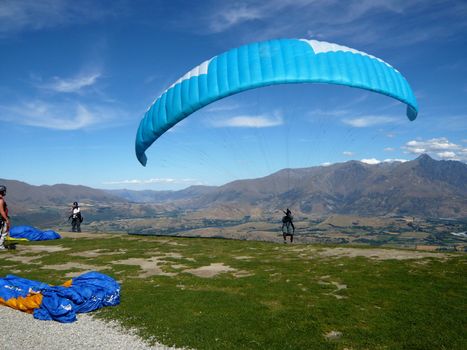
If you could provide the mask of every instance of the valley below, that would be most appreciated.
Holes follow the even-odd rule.
[[[423,218],[408,216],[375,217],[333,214],[335,215],[316,217],[296,216],[294,220],[295,229],[294,244],[312,243],[325,244],[343,244],[406,248],[411,249],[437,251],[467,251],[467,221],[461,219]],[[134,218],[122,218],[102,219],[83,223],[82,227],[83,231],[94,233],[111,232],[134,235],[153,236],[168,236],[214,238],[279,242],[283,241],[281,230],[281,212],[275,216],[255,217],[244,215],[240,212],[227,218],[214,215],[208,212],[172,210],[144,217]],[[58,230],[70,230],[70,225],[57,225]]]

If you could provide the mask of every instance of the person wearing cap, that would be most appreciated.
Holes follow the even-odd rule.
[[[81,232],[81,228],[80,227],[81,223],[83,220],[81,213],[80,208],[77,202],[74,202],[73,205],[71,213],[69,217],[72,221],[72,232]]]
[[[4,197],[6,196],[6,186],[2,185],[0,185],[0,250],[4,250],[6,249],[4,245],[5,238],[7,237],[10,227],[10,222],[8,214],[8,208]]]

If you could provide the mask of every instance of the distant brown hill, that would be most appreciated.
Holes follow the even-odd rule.
[[[266,216],[277,216],[277,211],[289,206],[297,213],[308,215],[328,215],[333,213],[344,214],[385,216],[383,215],[412,215],[428,217],[467,217],[467,165],[457,161],[437,161],[425,154],[412,161],[385,163],[371,165],[356,161],[299,169],[285,169],[265,177],[251,180],[239,180],[217,187],[208,187],[198,186],[179,191],[144,191],[144,197],[139,196],[138,191],[111,191],[132,201],[160,203],[169,202],[183,208],[198,210],[215,209],[218,213],[223,207],[227,218],[230,211],[240,208],[247,214],[254,213]]]
[[[87,206],[87,219],[97,221],[102,219],[151,217],[168,212],[175,212],[195,211],[204,217],[208,214],[218,219],[225,219],[249,216],[260,218],[276,217],[282,208],[290,207],[296,215],[311,216],[322,216],[340,214],[366,216],[409,215],[429,217],[467,218],[467,165],[457,161],[436,161],[425,154],[412,161],[387,163],[371,165],[356,161],[299,169],[285,169],[262,178],[230,182],[222,186],[194,186],[178,191],[142,191],[120,190],[105,191],[88,187],[62,184],[50,186],[33,186],[19,181],[0,179],[8,188],[8,201],[13,213],[26,223],[42,222],[55,223],[65,218],[72,202],[77,201]]]
[[[33,186],[21,181],[2,179],[0,177],[0,184],[7,185],[8,202],[12,205],[24,207],[35,206],[40,205],[44,206],[57,205],[70,205],[75,201],[102,202],[109,203],[127,201],[127,200],[112,194],[105,191],[79,185],[58,184],[50,186],[49,185]]]

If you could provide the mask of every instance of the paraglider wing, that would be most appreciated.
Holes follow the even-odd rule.
[[[136,136],[135,149],[137,157],[142,165],[146,165],[147,160],[145,152],[151,145],[156,140],[169,129],[195,111],[215,101],[242,91],[269,85],[291,83],[326,83],[343,85],[360,88],[380,93],[394,98],[406,104],[408,118],[414,121],[418,112],[417,101],[406,79],[395,69],[385,62],[371,55],[343,46],[322,41],[299,39],[280,39],[246,45],[226,52],[214,57],[191,70],[161,94],[149,108],[142,119]]]

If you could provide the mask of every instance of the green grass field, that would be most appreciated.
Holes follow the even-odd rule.
[[[19,245],[17,250],[0,253],[0,276],[12,273],[20,276],[54,284],[61,284],[71,276],[93,269],[110,275],[121,283],[121,305],[94,312],[98,318],[118,320],[124,327],[135,328],[143,338],[169,345],[198,349],[465,349],[467,342],[467,275],[465,254],[448,254],[341,246],[289,245],[249,241],[163,237],[135,237],[123,235],[87,235],[80,237]]]

